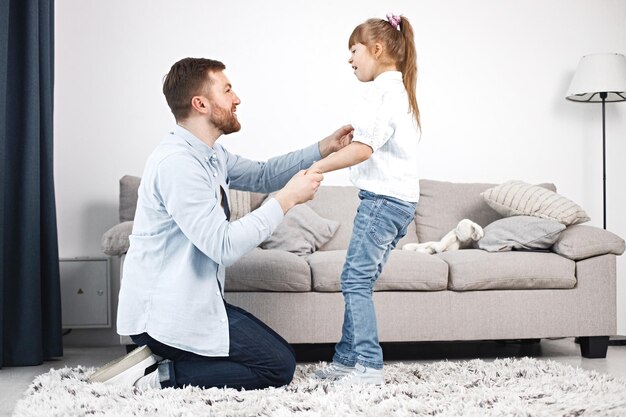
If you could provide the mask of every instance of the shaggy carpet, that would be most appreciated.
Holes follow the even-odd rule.
[[[385,366],[385,386],[344,386],[315,379],[312,371],[323,364],[309,365],[298,365],[293,382],[289,386],[255,391],[238,391],[231,389],[200,389],[193,387],[179,389],[145,390],[85,382],[93,368],[65,368],[51,371],[36,378],[16,406],[14,416],[221,416],[454,416],[626,416],[626,380],[550,361],[523,358],[519,359],[501,359],[490,362],[474,360],[464,362],[396,363]]]

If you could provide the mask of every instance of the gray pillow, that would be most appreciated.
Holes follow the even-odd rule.
[[[617,255],[621,255],[624,251],[626,247],[624,240],[613,233],[606,230],[591,226],[585,225],[574,225],[568,227],[560,236],[552,248],[552,251],[571,260],[578,260],[609,253]]]
[[[298,255],[307,255],[314,252],[331,239],[339,227],[340,223],[333,220],[323,218],[305,204],[300,204],[288,211],[281,223],[270,237],[259,246],[264,249],[278,249],[294,253]]]
[[[514,216],[501,219],[494,222],[484,228],[484,237],[474,244],[477,248],[491,252],[495,252],[517,250],[547,250],[555,243],[565,226],[556,220],[546,219],[533,216]]]
[[[104,253],[112,256],[121,255],[127,252],[129,245],[129,236],[132,232],[134,221],[125,221],[114,226],[104,233],[101,242],[101,247]]]

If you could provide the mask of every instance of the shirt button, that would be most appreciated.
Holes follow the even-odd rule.
[[[218,291],[216,291],[216,295],[220,295],[220,292]]]
[[[213,172],[213,176],[216,177],[217,175],[217,173],[215,172]]]
[[[224,323],[226,322],[226,319],[221,319],[221,322]]]
[[[205,157],[205,161],[209,161],[209,158],[207,157]]]

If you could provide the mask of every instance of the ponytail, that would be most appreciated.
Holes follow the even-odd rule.
[[[421,129],[420,117],[420,113],[416,97],[417,71],[417,57],[414,39],[414,34],[412,26],[406,17],[400,15],[401,21],[400,26],[400,30],[404,39],[405,50],[404,53],[404,60],[399,64],[403,77],[403,82],[408,95],[410,109],[419,129]]]

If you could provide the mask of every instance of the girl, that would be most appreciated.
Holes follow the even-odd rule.
[[[420,120],[415,90],[417,71],[413,29],[406,17],[387,14],[387,20],[370,19],[356,27],[349,38],[350,63],[358,80],[362,82],[371,82],[371,87],[364,97],[351,121],[353,128],[353,141],[341,150],[313,164],[310,169],[323,173],[351,166],[350,179],[359,189],[360,204],[354,222],[352,235],[341,277],[341,287],[345,302],[345,310],[341,340],[337,343],[332,364],[315,372],[319,378],[338,380],[351,384],[363,383],[380,385],[384,383],[382,350],[378,341],[376,319],[372,296],[373,287],[392,250],[403,236],[414,217],[419,194],[419,181],[417,169],[417,145],[419,136]]]

